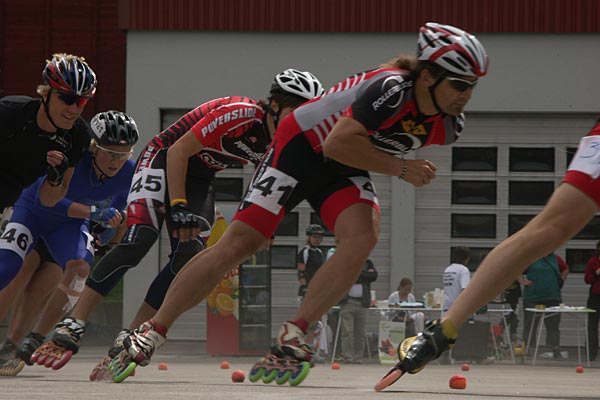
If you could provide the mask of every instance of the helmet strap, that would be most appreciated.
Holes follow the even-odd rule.
[[[96,169],[100,172],[100,176],[99,174],[98,178],[101,183],[103,183],[108,179],[110,178],[100,167],[96,161],[95,155],[93,152],[92,158],[93,164]]]
[[[272,116],[275,128],[277,128],[280,116],[282,109],[280,106],[277,112],[267,103],[266,105],[265,103],[265,109],[269,115],[270,114]]]
[[[428,90],[431,97],[433,103],[435,107],[439,113],[444,113],[442,109],[440,107],[437,101],[435,94],[435,88],[445,79],[445,75],[440,75],[434,84],[429,87]]]
[[[43,107],[47,117],[50,122],[57,130],[57,131],[61,131],[63,129],[58,126],[57,126],[53,120],[50,115],[49,109],[49,105],[51,94],[52,96],[52,91],[50,90],[47,95],[47,99],[45,101],[43,97],[42,96],[42,101]]]

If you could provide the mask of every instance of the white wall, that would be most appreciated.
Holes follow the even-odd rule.
[[[228,95],[266,96],[274,74],[289,67],[309,70],[317,75],[325,86],[330,86],[352,73],[374,67],[400,53],[413,54],[415,49],[416,34],[281,34],[259,33],[169,32],[128,32],[127,57],[127,111],[135,118],[146,142],[160,130],[160,108],[192,108],[207,100]],[[490,73],[480,84],[467,111],[514,112],[596,112],[600,107],[597,95],[600,91],[600,81],[597,77],[597,67],[600,63],[600,34],[554,35],[526,34],[483,34],[478,36],[488,50],[491,60]],[[392,213],[392,227],[400,227],[392,232],[391,265],[402,265],[400,271],[392,270],[392,282],[397,282],[399,276],[411,275],[412,262],[415,258],[414,230],[407,227],[414,209],[414,195],[411,190],[392,182],[394,201],[407,206]],[[124,322],[128,323],[144,296],[146,289],[158,270],[158,251],[156,247],[138,267],[126,275],[125,288]]]

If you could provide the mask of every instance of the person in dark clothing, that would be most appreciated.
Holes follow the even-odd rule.
[[[596,244],[596,255],[590,258],[587,262],[584,278],[586,283],[590,285],[589,296],[587,302],[587,307],[596,311],[592,313],[588,313],[588,323],[589,357],[590,361],[596,360],[598,353],[598,326],[600,319],[600,240]]]
[[[319,247],[323,239],[323,228],[317,224],[312,224],[307,227],[306,233],[307,237],[307,245],[298,253],[297,274],[299,284],[298,297],[303,298],[309,283],[312,278],[324,262],[324,256],[322,251]]]

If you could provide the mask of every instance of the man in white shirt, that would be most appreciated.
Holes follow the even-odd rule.
[[[446,313],[447,311],[457,298],[470,282],[470,271],[466,266],[470,259],[470,248],[461,246],[454,249],[451,260],[451,264],[445,269],[443,276],[444,302],[443,302],[442,315]]]

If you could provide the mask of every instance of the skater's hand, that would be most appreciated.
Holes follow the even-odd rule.
[[[187,206],[186,204],[179,203],[171,207],[170,215],[174,226],[174,231],[173,233],[174,237],[178,238],[180,242],[186,242],[194,239],[200,232],[200,217],[192,212]]]
[[[403,160],[406,166],[406,170],[404,176],[399,177],[416,187],[421,187],[428,184],[436,177],[436,173],[437,167],[433,163],[428,160]]]

